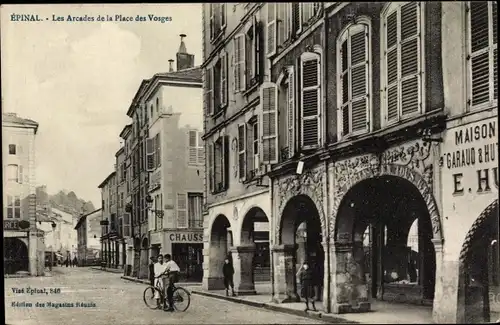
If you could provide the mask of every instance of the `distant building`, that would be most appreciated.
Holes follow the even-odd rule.
[[[117,194],[116,183],[116,171],[112,171],[98,187],[101,191],[102,205],[101,236],[101,247],[102,255],[107,267],[118,267],[120,246],[118,245],[116,240],[118,236],[118,223],[116,207]]]
[[[77,255],[79,266],[92,265],[96,263],[99,259],[101,246],[100,242],[101,232],[101,227],[100,222],[102,218],[102,207],[92,212],[81,216],[74,229],[77,231]]]
[[[8,274],[25,271],[35,276],[44,275],[44,255],[43,232],[36,229],[35,222],[35,139],[38,128],[38,123],[32,120],[19,117],[13,113],[3,113],[2,118],[2,156],[4,176],[3,185],[3,210],[4,216],[3,220],[4,242],[4,273]],[[24,229],[20,227],[24,223],[20,221],[29,221],[29,227]]]

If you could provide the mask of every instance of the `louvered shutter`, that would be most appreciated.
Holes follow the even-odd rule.
[[[215,15],[214,8],[215,4],[211,4],[210,2],[209,7],[210,25],[210,38],[211,40],[214,39],[215,35]]]
[[[267,43],[267,50],[266,52],[268,57],[276,54],[277,38],[276,14],[276,3],[268,3],[267,6]]]
[[[177,227],[180,228],[186,228],[187,226],[187,195],[183,193],[177,193]]]
[[[287,114],[288,136],[287,138],[288,142],[288,157],[290,158],[294,156],[295,152],[295,74],[293,68],[289,73],[288,77],[287,100]]]
[[[188,133],[188,163],[191,165],[196,165],[198,160],[197,161],[198,157],[197,136],[197,132],[191,129]]]
[[[154,154],[155,148],[153,143],[153,139],[149,138],[147,139],[146,140],[146,170],[149,172],[154,170]]]
[[[277,3],[277,29],[278,27],[277,34],[277,46],[281,46],[284,42],[286,39],[285,35],[286,25],[286,17],[287,3]]]
[[[23,166],[21,165],[19,165],[18,170],[18,182],[19,184],[23,184],[23,179],[24,175],[23,170]]]
[[[206,177],[208,181],[208,186],[210,193],[214,193],[215,179],[215,169],[214,171],[215,166],[214,145],[215,144],[209,144],[208,147],[208,174]]]
[[[277,163],[278,157],[278,139],[277,134],[278,130],[277,107],[278,100],[277,87],[274,83],[267,83],[262,85],[261,90],[262,115],[261,122],[262,146],[262,162],[265,164]]]
[[[340,92],[339,90],[340,96],[339,95],[340,103],[339,108],[341,113],[339,118],[340,122],[341,137],[350,134],[351,125],[350,121],[349,90],[349,63],[348,38],[342,42],[340,49],[340,53],[339,57],[340,61],[340,80],[339,84]]]
[[[400,51],[401,63],[401,115],[404,116],[420,112],[420,94],[421,90],[420,83],[421,76],[420,61],[420,35],[419,12],[420,8],[420,4],[416,2],[412,2],[402,6],[400,16],[401,16],[400,33],[401,47]]]
[[[214,83],[213,72],[213,68],[211,67],[207,67],[206,70],[205,74],[206,80],[205,79],[206,85],[206,89],[205,98],[207,110],[207,112],[210,116],[214,114],[214,104],[213,87]]]
[[[229,136],[224,136],[223,139],[223,149],[222,147],[223,158],[222,165],[223,169],[222,174],[223,176],[222,183],[226,191],[229,187],[230,163],[230,156]]]
[[[302,32],[302,7],[300,3],[292,3],[292,13],[293,29],[294,33],[296,36]]]
[[[223,151],[222,139],[218,139],[214,145],[214,170],[215,190],[216,192],[220,191],[222,186],[222,182],[223,176],[222,177],[223,165]]]
[[[386,82],[387,114],[386,118],[389,123],[398,119],[399,96],[398,89],[398,14],[396,10],[388,16],[385,24],[386,26]]]
[[[497,98],[497,8],[495,2],[469,2],[469,22],[470,30],[469,61],[471,73],[471,99],[468,100],[474,106],[485,103]]]
[[[228,95],[228,84],[227,73],[228,69],[227,56],[226,52],[223,51],[221,54],[220,61],[221,71],[220,76],[221,74],[220,83],[220,90],[221,106],[225,107],[227,105]]]
[[[161,136],[159,132],[156,136],[157,139],[156,144],[157,145],[156,148],[157,166],[157,167],[161,166],[162,159],[161,150]]]
[[[233,73],[234,77],[234,88],[236,92],[244,90],[245,76],[245,34],[240,34],[235,37],[234,42],[234,69]]]
[[[354,133],[362,132],[368,130],[368,79],[367,75],[369,62],[367,54],[368,52],[368,32],[367,27],[363,25],[359,25],[361,31],[353,30],[353,35],[349,37],[350,45],[350,77],[351,81],[350,88],[351,102],[350,104],[351,118],[350,122],[352,131]]]
[[[157,165],[157,163],[158,159],[156,150],[157,148],[157,138],[156,136],[152,138],[153,148],[153,170]]]
[[[198,148],[198,164],[203,165],[205,160],[205,155],[204,142],[202,139],[202,132],[197,132],[198,134],[198,144],[197,142]]]
[[[302,108],[301,113],[301,149],[309,149],[318,147],[320,140],[320,102],[321,98],[320,93],[320,68],[319,55],[314,54],[307,58],[302,58],[301,63],[301,104]]]
[[[246,150],[247,142],[246,129],[246,125],[244,124],[239,124],[238,127],[238,162],[239,178],[243,181],[246,177],[247,164],[246,163]]]

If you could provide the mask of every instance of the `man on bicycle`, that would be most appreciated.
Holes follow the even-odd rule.
[[[168,311],[172,311],[174,310],[173,305],[173,296],[174,284],[178,282],[179,280],[179,275],[180,269],[176,262],[172,260],[171,255],[169,254],[165,254],[166,265],[166,269],[165,271],[168,275],[167,299],[169,305],[169,309],[165,309]]]
[[[160,254],[157,259],[157,263],[154,264],[154,271],[155,285],[164,289],[165,287],[167,268],[167,264],[163,262],[163,256]],[[157,302],[157,309],[161,309],[160,295],[156,290],[155,293],[155,298]],[[166,305],[164,305],[164,309],[166,309]]]

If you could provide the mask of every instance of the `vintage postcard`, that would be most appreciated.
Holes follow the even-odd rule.
[[[497,3],[490,1],[421,2],[352,2],[2,5],[0,9],[1,57],[4,281],[5,323],[10,324],[192,324],[487,323],[500,322],[500,248],[498,198],[498,130]]]

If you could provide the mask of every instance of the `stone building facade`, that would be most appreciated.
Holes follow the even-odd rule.
[[[269,182],[269,208],[273,297],[277,302],[296,301],[298,289],[296,273],[305,260],[312,266],[320,278],[318,300],[322,300],[326,312],[342,313],[370,311],[373,300],[393,301],[432,306],[434,320],[438,322],[483,322],[498,316],[498,213],[497,132],[496,13],[496,4],[489,2],[473,3],[382,2],[378,3],[267,4],[261,8],[266,21],[264,51],[269,62],[269,77],[260,87],[262,111],[275,116],[273,134],[261,139],[273,139],[261,152],[274,158],[263,163]],[[212,231],[206,231],[208,271],[216,273],[219,259]],[[241,285],[247,275],[237,266],[247,259],[241,258],[236,264],[235,285]],[[207,195],[209,230],[215,217],[210,206],[211,195]],[[231,119],[223,114],[221,124],[230,126]]]
[[[265,57],[265,14],[262,3],[214,3],[203,5],[203,34],[204,136],[206,157],[204,239],[203,287],[207,289],[223,289],[223,278],[222,269],[225,258],[231,259],[235,270],[235,291],[241,294],[255,293],[254,276],[268,278],[270,270],[268,230],[271,213],[270,189],[264,163],[275,158],[261,148],[270,145],[270,140],[261,141],[262,131],[268,137],[277,137],[268,121],[274,116],[263,113],[260,86],[269,78],[267,61]],[[260,224],[263,231],[256,231]]]

